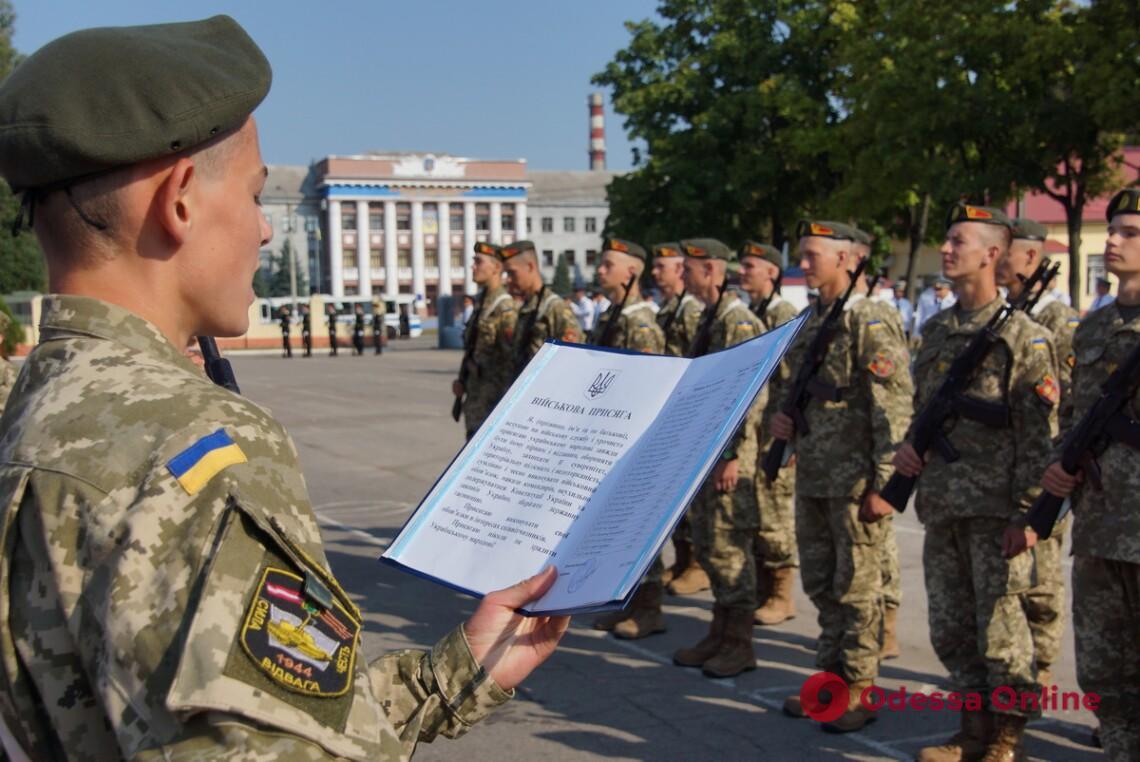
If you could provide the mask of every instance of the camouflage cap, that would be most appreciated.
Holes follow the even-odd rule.
[[[658,258],[678,258],[684,255],[681,244],[677,242],[667,242],[663,243],[654,244],[652,248],[654,256]]]
[[[1106,211],[1106,220],[1110,222],[1115,215],[1124,213],[1133,214],[1140,214],[1140,189],[1134,188],[1129,188],[1120,191],[1114,195],[1109,204]]]
[[[534,242],[527,240],[522,240],[500,247],[498,254],[504,262],[516,256],[529,252],[535,252],[536,248]]]
[[[704,259],[719,259],[728,262],[734,261],[734,253],[728,246],[718,240],[710,238],[684,239],[680,243],[686,256]]]
[[[634,242],[624,239],[609,237],[603,238],[602,249],[603,252],[612,250],[620,253],[640,259],[644,262],[648,262],[649,257],[644,247]]]
[[[759,258],[774,265],[782,272],[783,270],[783,259],[781,253],[777,249],[770,245],[753,241],[746,241],[741,248],[737,256],[742,259],[747,256]]]
[[[502,260],[502,247],[486,242],[476,241],[472,249],[476,255],[483,255],[493,257],[499,260]]]
[[[83,177],[188,149],[241,126],[266,95],[271,83],[271,67],[260,49],[234,19],[221,15],[200,21],[143,26],[94,28],[73,32],[45,45],[14,69],[0,87],[0,173],[15,190],[58,187]]]
[[[804,219],[797,224],[796,233],[797,239],[807,237],[819,237],[856,242],[861,242],[868,237],[855,227],[841,222]]]
[[[1004,226],[1012,231],[1014,222],[1001,210],[991,207],[977,206],[964,203],[958,203],[951,207],[947,217],[946,229],[959,222],[974,222]]]
[[[1026,218],[1014,218],[1012,221],[1013,239],[1018,240],[1045,241],[1048,234],[1046,227],[1037,221]]]

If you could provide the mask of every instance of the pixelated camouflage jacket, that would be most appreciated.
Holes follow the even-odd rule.
[[[0,414],[4,410],[9,396],[16,382],[18,373],[14,365],[6,359],[0,358]]]
[[[538,293],[528,299],[519,310],[515,334],[515,357],[520,367],[530,360],[539,350],[546,339],[555,339],[570,343],[582,343],[585,339],[581,327],[568,302],[544,286]]]
[[[1080,320],[1077,311],[1065,305],[1047,292],[1035,306],[1030,315],[1035,322],[1049,329],[1053,336],[1055,357],[1057,364],[1061,393],[1059,412],[1059,420],[1063,421],[1068,417],[1071,410],[1072,384],[1072,371],[1074,363],[1073,346],[1073,337]],[[1065,434],[1065,429],[1061,429],[1061,434]]]
[[[623,308],[617,319],[617,324],[608,346],[651,354],[663,354],[665,350],[665,335],[657,323],[652,308],[644,301]],[[616,304],[602,316],[592,332],[591,337],[603,337],[606,327],[616,308]]]
[[[489,402],[491,406],[500,398],[513,379],[514,343],[518,309],[513,299],[501,284],[483,291],[479,298],[478,319],[469,322],[465,336],[465,349],[471,350],[471,357],[468,361],[467,393],[469,402],[474,399],[482,404]]]
[[[696,334],[703,310],[703,305],[697,298],[684,291],[679,295],[672,297],[663,304],[656,316],[657,321],[665,334],[665,354],[684,357]]]
[[[766,386],[762,389],[760,398],[763,410],[759,425],[758,437],[759,447],[758,457],[762,457],[774,438],[770,435],[771,419],[779,410],[780,403],[786,393],[786,388],[791,376],[791,369],[785,359],[774,371]],[[760,317],[765,332],[771,331],[796,317],[800,313],[791,303],[781,298],[779,294],[775,294]]]
[[[760,335],[766,331],[763,324],[734,292],[724,296],[717,310],[712,327],[708,352],[712,353],[735,345]],[[746,474],[755,468],[755,455],[757,430],[763,411],[765,401],[762,392],[750,407],[741,428],[730,443],[729,450],[740,457],[738,467]]]
[[[458,736],[508,697],[475,663],[460,627],[427,652],[401,651],[366,663],[359,651],[361,615],[329,570],[291,437],[265,410],[212,384],[152,324],[121,308],[89,298],[55,296],[45,299],[40,340],[12,397],[0,446],[0,659],[0,716],[32,759],[212,759],[237,753],[244,759],[407,759],[418,740]]]
[[[1086,482],[1073,497],[1073,553],[1140,564],[1140,451],[1120,442],[1112,442],[1097,459],[1102,475],[1103,491],[1098,491]],[[1125,323],[1115,303],[1087,314],[1076,331],[1073,342],[1075,361],[1073,380],[1073,405],[1069,426],[1079,420],[1098,398],[1102,384],[1116,368],[1140,343],[1140,317]],[[1140,420],[1140,391],[1121,412],[1134,420]],[[1050,460],[1059,460],[1062,452],[1059,446]]]
[[[899,321],[888,314],[892,307],[857,294],[850,296],[816,380],[834,389],[839,400],[812,397],[804,411],[810,431],[795,433],[796,493],[809,497],[838,497],[859,498],[868,490],[880,491],[893,471],[892,458],[910,422],[913,392],[906,341]],[[813,310],[785,359],[793,378],[800,368],[807,348],[824,321],[829,308],[823,305]],[[792,389],[786,383],[785,402]]]
[[[1009,410],[1008,425],[997,427],[958,415],[948,427],[948,439],[961,458],[949,464],[938,454],[932,454],[918,481],[916,504],[919,520],[929,523],[972,517],[1013,518],[1026,511],[1039,490],[1037,484],[1048,459],[1057,430],[1057,404],[1060,393],[1051,333],[1021,312],[1015,312],[1001,331],[1000,340],[974,374],[964,396]],[[916,394],[914,411],[919,411],[940,385],[952,362],[1004,302],[999,298],[969,315],[958,304],[931,317],[923,329],[923,341],[915,361]]]

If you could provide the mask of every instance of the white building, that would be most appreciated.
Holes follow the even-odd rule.
[[[268,174],[261,198],[263,211],[273,231],[273,237],[269,245],[261,250],[262,266],[268,266],[272,255],[281,255],[286,239],[296,259],[299,296],[307,297],[311,289],[305,289],[301,286],[317,286],[320,282],[320,210],[318,201],[308,183],[310,168],[299,165],[276,165],[268,167]]]
[[[588,284],[593,280],[599,256],[603,231],[609,210],[605,188],[617,173],[603,170],[584,171],[529,171],[526,176],[530,183],[527,237],[535,242],[544,276],[548,282],[552,278],[559,255],[566,254],[574,282]]]

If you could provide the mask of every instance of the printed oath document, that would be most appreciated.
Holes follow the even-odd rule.
[[[741,424],[751,404],[780,361],[805,319],[803,315],[771,332],[728,349],[693,360],[552,342],[544,345],[484,423],[435,484],[382,557],[386,562],[475,596],[510,586],[554,563],[560,573],[553,588],[524,612],[530,614],[579,613],[620,608],[630,596]]]

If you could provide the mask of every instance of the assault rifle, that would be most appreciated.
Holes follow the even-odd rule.
[[[763,319],[770,304],[774,296],[780,292],[783,274],[779,272],[773,282],[773,289],[769,295],[753,309],[753,313],[758,317]]]
[[[628,299],[631,290],[637,278],[637,274],[632,274],[625,285],[625,291],[620,303],[612,307],[601,335],[597,340],[591,340],[590,344],[596,346],[608,347],[616,330],[618,319],[622,312]]]
[[[230,362],[221,356],[214,337],[208,336],[198,336],[198,344],[203,357],[206,374],[213,383],[226,389],[236,394],[241,394]]]
[[[1040,280],[1040,285],[1034,294],[1024,301],[1024,309],[1027,313],[1031,313],[1046,292],[1060,270],[1060,264],[1059,262],[1048,265],[1043,261],[1030,278],[1025,281],[1027,285],[1036,278]]]
[[[545,283],[540,289],[536,297],[535,309],[529,313],[522,331],[517,334],[520,338],[519,342],[516,346],[515,367],[515,375],[518,376],[529,361],[530,357],[528,355],[531,335],[544,299],[546,288]]]
[[[706,308],[694,338],[685,357],[692,358],[697,358],[707,354],[710,346],[712,329],[718,311],[728,284],[727,274],[718,288],[718,293],[716,301]]]
[[[458,380],[464,391],[455,397],[452,407],[451,414],[454,421],[458,422],[461,416],[463,401],[466,394],[466,387],[470,374],[470,365],[474,363],[474,354],[478,339],[478,321],[482,314],[486,292],[479,297],[479,309],[472,314],[466,327],[464,340],[465,349],[459,373]]]
[[[1122,364],[1117,367],[1102,385],[1099,398],[1064,439],[1060,463],[1064,471],[1072,476],[1083,470],[1092,488],[1099,490],[1103,489],[1100,470],[1096,459],[1115,440],[1140,450],[1140,424],[1122,410],[1140,386],[1140,345],[1137,345]],[[1044,490],[1033,503],[1028,514],[1028,523],[1042,540],[1049,538],[1066,499]]]
[[[849,273],[850,283],[841,296],[834,302],[806,350],[791,387],[791,391],[780,410],[795,420],[797,434],[808,434],[809,428],[804,412],[812,396],[833,399],[838,390],[828,388],[815,377],[824,362],[846,304],[866,266],[866,259],[858,263],[854,271]],[[787,440],[776,439],[764,456],[762,466],[769,483],[774,482],[784,464]]]

